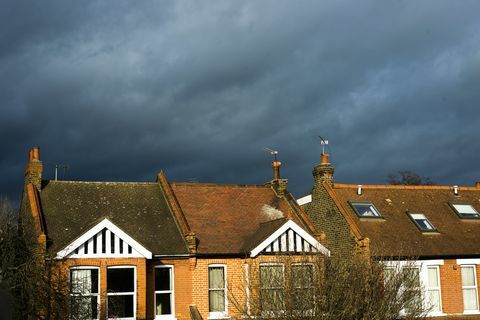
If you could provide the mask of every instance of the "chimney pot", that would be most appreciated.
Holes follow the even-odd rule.
[[[362,185],[358,185],[357,191],[357,195],[362,195]]]
[[[281,162],[277,161],[273,161],[272,164],[274,176],[274,180],[276,180],[280,179],[280,170]]]
[[[40,160],[39,155],[39,147],[33,147],[30,149],[29,156],[29,161],[38,161]]]
[[[458,187],[459,186],[455,185],[453,187],[454,195],[458,195],[459,194]]]
[[[325,165],[328,164],[329,164],[329,154],[322,153],[321,156],[321,164]]]

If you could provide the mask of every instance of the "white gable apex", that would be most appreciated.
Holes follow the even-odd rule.
[[[56,259],[71,258],[110,258],[133,257],[144,257],[148,259],[152,259],[152,253],[124,232],[114,224],[107,219],[106,218],[63,249],[57,253]]]
[[[302,252],[319,252],[327,256],[330,256],[330,251],[301,227],[291,220],[289,220],[255,248],[252,250],[250,255],[252,258],[263,252],[263,253]]]

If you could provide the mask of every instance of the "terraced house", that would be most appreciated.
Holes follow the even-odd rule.
[[[252,275],[260,269],[264,275],[271,273],[278,279],[286,280],[285,272],[293,266],[265,263],[273,252],[300,256],[307,252],[320,252],[328,256],[329,252],[321,243],[324,238],[288,191],[287,181],[279,177],[279,162],[273,162],[275,175],[273,181],[260,185],[236,185],[168,182],[163,173],[159,173],[155,182],[105,182],[55,181],[42,179],[43,168],[38,148],[31,148],[25,172],[25,188],[22,200],[21,222],[25,230],[31,230],[39,245],[39,250],[47,258],[58,262],[69,282],[73,316],[80,312],[93,319],[190,319],[190,312],[198,313],[205,319],[227,318],[237,315],[239,305],[249,307],[248,275]],[[262,284],[269,301],[276,298],[283,287],[270,288]],[[272,312],[272,306],[265,302],[261,307]]]
[[[298,200],[318,228],[325,231],[328,247],[335,253],[340,253],[346,250],[356,250],[378,258],[415,260],[413,271],[418,274],[419,284],[422,288],[424,302],[431,310],[430,315],[458,319],[480,319],[478,285],[480,278],[480,182],[472,186],[416,186],[368,185],[340,184],[333,180],[334,168],[329,161],[327,154],[322,154],[322,162],[313,169],[314,183],[312,193]],[[400,260],[394,265],[403,264]]]

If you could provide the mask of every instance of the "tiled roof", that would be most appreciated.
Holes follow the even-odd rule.
[[[255,245],[255,239],[262,238],[266,230],[261,224],[283,218],[290,218],[298,224],[308,230],[295,214],[285,198],[279,198],[269,186],[257,185],[229,185],[194,183],[171,183],[172,188],[191,229],[195,233],[198,240],[198,245],[197,249],[199,254],[244,254]],[[269,225],[274,227],[279,223],[274,223]]]
[[[458,196],[454,195],[453,187],[440,186],[362,186],[362,195],[357,195],[357,185],[334,184],[333,187],[327,186],[327,190],[333,195],[335,200],[348,221],[358,230],[362,237],[369,237],[372,254],[381,255],[429,257],[452,256],[467,256],[480,255],[480,220],[466,219],[461,219],[450,206],[448,202],[469,203],[480,213],[480,189],[469,187],[460,187]],[[382,219],[359,218],[350,205],[348,201],[359,201],[372,202],[382,215]],[[424,214],[438,231],[434,233],[422,233],[407,215],[406,211]]]
[[[53,254],[62,249],[105,218],[107,218],[126,233],[154,254],[183,254],[188,253],[186,243],[171,213],[162,191],[158,183],[86,182],[51,181],[44,181],[40,195],[40,202],[45,221],[47,235],[50,241],[48,251]]]

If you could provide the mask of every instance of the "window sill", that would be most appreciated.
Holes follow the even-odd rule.
[[[428,317],[438,317],[447,316],[447,314],[442,312],[432,312],[428,314]]]
[[[480,311],[478,310],[471,310],[467,311],[464,311],[463,314],[468,315],[475,315],[480,314]]]

